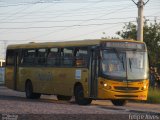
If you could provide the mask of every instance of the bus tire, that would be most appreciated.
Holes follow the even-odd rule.
[[[127,100],[123,100],[115,99],[116,100],[111,100],[112,104],[116,106],[124,106],[127,102]]]
[[[77,85],[79,86],[76,86],[74,91],[75,95],[75,100],[77,104],[82,105],[87,105],[91,104],[92,100],[93,99],[88,98],[84,98],[84,96],[83,89],[81,85]]]
[[[33,93],[33,87],[31,81],[27,81],[26,86],[25,84],[25,88],[26,98],[31,99],[39,99],[41,95],[40,93]]]
[[[58,101],[59,100],[70,101],[72,97],[70,96],[58,95],[57,96]]]
[[[33,97],[34,95],[33,99],[40,99],[41,95],[40,93],[32,93],[34,94]]]

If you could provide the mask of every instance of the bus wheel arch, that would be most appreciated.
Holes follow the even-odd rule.
[[[75,90],[77,86],[81,86],[83,88],[81,83],[80,82],[76,82],[74,86],[74,91],[73,89],[74,93],[74,97],[75,95]]]
[[[89,105],[92,101],[93,100],[89,98],[85,98],[84,95],[84,90],[82,84],[78,82],[78,84],[77,82],[74,86],[74,94],[76,103],[80,105]]]
[[[25,88],[26,98],[31,99],[36,99],[40,98],[41,94],[39,93],[34,93],[33,91],[33,87],[32,83],[30,79],[27,79],[25,83]]]
[[[30,99],[33,98],[33,88],[31,80],[27,79],[25,83],[25,88],[26,98]]]

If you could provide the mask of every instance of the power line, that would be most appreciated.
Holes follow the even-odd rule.
[[[107,0],[91,1],[91,0],[81,0],[81,1],[76,1],[74,0],[74,1],[61,1],[61,0],[43,1],[43,0],[42,1],[40,0],[40,1],[35,1],[35,2],[21,2],[21,4],[20,4],[21,5],[21,4],[35,4],[35,3],[97,3],[97,2],[117,2],[117,1],[110,1],[110,0],[107,1]],[[128,2],[127,0],[118,0],[122,2]],[[13,5],[16,5],[16,4],[13,4]],[[18,6],[19,4],[17,4]],[[18,2],[18,3],[20,3]],[[8,4],[8,3],[7,3]],[[12,5],[12,4],[11,5]],[[3,7],[3,6],[2,6]],[[5,7],[5,6],[4,7]]]
[[[1,21],[8,19],[6,18],[14,16],[20,12],[30,8],[31,7],[26,7],[28,8],[23,8],[8,16],[2,19],[0,19],[1,20],[3,20]],[[1,31],[2,34],[4,31]]]
[[[33,5],[25,9],[21,10],[22,11],[23,11],[34,6],[36,4],[33,4]],[[11,18],[14,14],[15,15],[21,11],[19,11],[11,15]],[[17,16],[20,17],[24,17],[25,15],[21,16]],[[0,32],[3,33],[5,31]],[[40,1],[42,0],[38,0]],[[47,6],[46,5],[46,7],[47,7]]]
[[[69,9],[65,10],[54,10],[54,14],[52,10],[52,13],[50,9],[50,11],[36,11],[28,12],[18,13],[21,14],[32,14],[30,13],[34,14],[32,13],[36,14],[40,14],[44,15],[44,13],[48,15],[49,14],[54,15],[55,13],[58,14],[56,13],[69,12],[67,11],[71,12],[70,11],[76,12],[78,11],[75,9]],[[99,7],[93,7],[95,6],[90,7],[85,8],[87,9],[82,9],[78,10],[79,12],[83,13],[87,11],[92,12],[93,10],[93,12],[98,9],[98,10],[102,10],[106,9],[104,10],[111,8],[109,7],[116,8],[119,6],[121,6],[125,5],[126,7],[126,4],[120,4],[118,5],[114,5],[116,6],[111,5],[107,5],[106,7],[106,5],[102,7],[103,6]],[[1,13],[1,15],[0,16],[5,15],[7,14],[5,13]]]
[[[100,13],[96,12],[98,13],[94,12],[96,13],[89,13],[85,14],[79,13],[78,15],[78,13],[74,15],[73,13],[66,14],[62,16],[57,16],[60,17],[64,17],[62,18],[69,17],[74,17],[72,16],[77,17],[90,16],[92,15],[93,17],[93,15],[96,16],[94,15],[105,14],[105,11],[103,11],[103,14],[102,12]],[[22,19],[26,20],[30,20],[43,19],[41,18],[45,17],[45,19],[50,19],[57,18],[53,16],[39,15],[40,16],[34,15],[36,16],[27,16],[24,18]],[[121,11],[121,13],[124,12],[128,12],[133,10],[132,9],[125,11]],[[10,19],[13,20],[17,20],[15,19]],[[8,20],[10,20],[9,18]],[[5,22],[4,20],[3,22]]]
[[[49,26],[49,27],[23,27],[23,28],[22,27],[21,28],[0,28],[0,29],[31,29],[31,28],[54,28],[54,27],[75,27],[75,26],[88,26],[88,25],[70,25],[70,26]],[[91,21],[97,18],[102,17],[102,16],[108,15],[116,12],[121,10],[128,9],[125,7],[120,9],[118,9],[114,11],[112,11],[108,13],[103,15],[101,15],[91,19],[89,19],[87,20],[87,23],[88,21]],[[80,24],[84,23],[84,21],[81,22]],[[96,24],[93,24],[93,25],[96,25]],[[110,24],[109,22],[108,24]],[[86,21],[85,21],[86,22]],[[112,24],[112,23],[111,23]]]
[[[37,4],[39,3],[21,3],[19,4],[6,5],[2,5],[4,6],[0,5],[1,9],[3,7],[5,7],[18,6],[26,5]]]
[[[11,17],[14,16],[20,12],[21,12],[25,10],[30,8],[29,7],[25,7],[27,8],[24,8],[8,16],[2,19],[0,19],[1,20],[5,20],[9,18],[7,17]],[[32,6],[31,5],[31,7],[32,7]]]
[[[42,28],[46,29],[49,28],[62,27],[78,27],[91,26],[97,26],[109,24],[115,24],[128,23],[128,21],[127,22],[116,22],[112,23],[114,22],[108,23],[99,23],[95,24],[97,23],[93,24],[85,24],[83,25],[79,24],[75,25],[61,26],[55,26],[41,27],[27,27],[21,28],[23,27],[19,28],[18,27],[16,28],[0,28],[1,29],[35,29],[39,28],[37,29]],[[129,21],[130,22],[137,22],[135,21]],[[149,21],[153,21],[155,20],[151,20]],[[159,20],[160,20],[160,19],[156,19]]]
[[[96,18],[88,19],[82,19],[86,17],[81,17],[81,19],[74,20],[70,19],[65,21],[66,20],[55,20],[54,21],[55,17],[59,16],[58,17],[62,16],[62,17],[66,15],[71,14],[73,19],[74,15],[73,17],[73,12],[78,14],[87,13],[91,12],[96,11],[96,10],[93,9],[92,11],[84,11],[89,8],[94,8],[92,7],[94,6],[90,7],[90,2],[86,7],[86,3],[82,8],[82,9],[76,11],[76,10],[72,12],[71,10],[69,14],[66,10],[65,13],[58,15],[51,17],[54,19],[52,20],[43,20],[43,17],[42,20],[39,19],[41,18],[37,18],[37,20],[31,20],[32,18],[28,18],[30,19],[30,21],[27,21],[25,20],[23,15],[24,11],[20,12],[17,14],[16,13],[16,17],[20,17],[15,19],[15,22],[19,23],[36,23],[49,22],[47,23],[52,22],[77,22],[75,21],[79,22],[77,21],[81,22],[73,25],[59,25],[61,26],[55,25],[55,26],[59,26],[55,28],[61,28],[61,27],[64,29],[59,29],[55,31],[52,31],[52,33],[46,33],[48,34],[52,34],[56,32],[61,32],[65,30],[68,30],[69,28],[82,27],[86,25],[86,27],[89,26],[98,26],[100,23],[91,24],[92,23],[87,24],[87,22],[91,21],[95,21],[98,22],[96,21],[110,20],[110,18],[106,18],[105,20],[104,16],[107,16],[103,14],[99,19],[97,15]],[[11,18],[9,16],[3,23],[7,23],[11,22],[9,23],[14,23],[14,21],[7,21]],[[30,11],[28,15],[24,14],[27,18],[28,16],[30,17],[30,14],[32,14],[33,18],[35,16],[37,16],[31,13],[34,13],[34,11],[31,12]],[[47,16],[47,12],[46,14],[41,14],[43,15],[39,17],[42,17]],[[24,29],[24,30],[37,29],[35,28],[29,28],[28,26],[28,29]],[[115,13],[117,13],[121,14],[118,9]],[[103,22],[105,23],[101,23],[102,24],[106,23],[110,24],[111,23],[111,22]],[[46,27],[50,27],[54,28],[54,25],[52,26],[44,26]],[[46,35],[44,34],[43,34],[44,32],[39,34],[42,36]],[[83,16],[89,17],[87,15],[87,14]],[[127,18],[126,16],[126,19],[132,19],[132,18]],[[29,25],[27,24],[29,26],[33,27],[33,25]],[[115,20],[113,23],[117,23],[116,22]],[[133,17],[133,19],[136,18],[137,17]],[[43,30],[43,27],[42,29],[40,28],[40,30]],[[22,13],[22,15],[18,14],[21,13]],[[37,25],[37,27],[40,27],[40,26]],[[92,3],[93,5],[96,3]],[[104,12],[106,11],[104,8]],[[122,19],[120,18],[122,21],[123,19],[122,17]],[[22,27],[20,28],[24,28],[26,27]],[[108,2],[110,1],[105,0]],[[23,19],[20,18],[23,17]],[[112,24],[110,25],[114,25],[114,24]],[[15,29],[14,33],[16,31]],[[98,11],[100,10],[97,10],[97,12]],[[104,19],[101,18],[103,17]],[[113,19],[116,20],[118,19]],[[100,26],[101,26],[103,25],[99,25]],[[10,29],[5,29],[8,30]],[[40,5],[39,3],[38,5]],[[52,5],[51,3],[50,5]],[[94,12],[93,14],[95,14]],[[113,14],[112,12],[111,14]],[[13,20],[12,18],[11,20]],[[125,22],[124,20],[123,22]],[[122,24],[121,22],[120,24]],[[25,24],[23,24],[25,25],[27,25]],[[11,30],[13,30],[12,28]],[[51,30],[50,28],[49,30]],[[121,4],[120,5],[121,7]],[[58,13],[58,10],[57,11]],[[125,20],[125,17],[124,18]],[[19,19],[21,20],[18,20]],[[115,25],[118,25],[116,24]]]
[[[75,11],[73,12],[78,11],[85,8],[89,6],[89,5],[81,7],[77,9],[72,10]],[[62,16],[66,14],[68,14],[68,12],[65,12],[61,14],[56,15],[58,16],[53,17],[51,18],[56,18]],[[92,6],[101,2],[105,0],[101,0],[99,1],[94,2],[94,5],[92,2]],[[22,16],[21,17],[27,16],[26,15],[26,14]],[[28,13],[31,14],[32,14],[32,12]],[[22,9],[21,13],[23,11]],[[13,20],[15,19],[10,19]],[[40,0],[40,1],[41,1],[42,0]],[[91,5],[90,4],[90,6],[91,6]],[[16,12],[16,14],[17,14],[17,13]]]
[[[48,22],[53,22],[51,23],[56,22],[68,22],[81,21],[88,21],[91,19],[85,19],[79,20],[81,19],[78,19],[74,20],[59,20],[55,21],[57,20],[51,21],[53,20],[49,21],[25,21],[21,22],[23,21],[19,22],[21,21],[17,22],[19,21],[7,22],[0,22],[3,23],[13,23],[11,24],[16,23],[35,23]],[[112,20],[115,19],[113,20],[119,19],[117,20],[124,19],[130,19],[134,18],[134,19],[137,17],[126,17],[122,18],[113,18],[99,19],[93,19],[90,21],[94,21],[92,20],[97,21],[101,21],[108,20]]]
[[[0,28],[1,29],[38,29],[43,28],[41,29],[45,28],[43,29],[49,28],[62,27],[74,27],[79,26],[77,27],[90,26],[95,26],[99,25],[112,24],[126,23],[129,23],[127,22],[116,22],[114,23],[105,23],[93,24],[89,24],[83,25],[79,24],[75,25],[61,26],[52,26],[44,27],[46,26],[42,27],[19,27],[5,28]],[[135,21],[130,21],[133,22],[137,22]]]
[[[93,33],[97,31],[103,30],[108,28],[109,29],[117,26],[117,24],[115,24],[115,26],[108,27],[101,29],[100,29],[90,32],[83,34],[82,34],[75,36],[67,38],[70,39],[81,36],[91,34],[89,33]],[[12,42],[16,42],[23,41],[21,42],[25,41],[29,41],[28,42],[32,40],[0,40],[1,43],[1,41],[4,42],[2,41]],[[48,41],[46,40],[37,40],[40,41]],[[132,22],[137,22],[135,21],[129,21]],[[124,24],[127,23],[128,23],[130,22],[125,22]],[[124,22],[120,23],[121,24],[123,24],[123,23]],[[160,20],[159,18],[158,20]],[[154,21],[153,19],[152,21]]]
[[[51,3],[58,3],[58,1],[57,0],[53,0],[52,2],[47,1],[49,2],[45,1],[37,0],[39,1],[31,2],[24,2],[16,4],[2,5],[0,5],[0,7],[5,7],[16,6],[27,5],[34,4],[38,4]]]
[[[114,11],[110,12],[106,14],[101,15],[94,18],[87,20],[90,21],[93,19],[96,19],[104,16],[107,15],[111,14],[124,9],[127,9],[127,7],[123,7],[125,8],[118,9]],[[68,29],[72,27],[76,27],[75,26],[71,26],[69,27],[65,27],[65,28],[54,31],[54,33],[60,32],[61,30],[61,32]],[[40,37],[46,35],[44,36],[48,35],[47,36],[51,34],[53,34],[53,32],[49,32],[49,33],[37,36],[38,37],[33,37],[29,39]],[[85,23],[83,21],[78,24],[80,24]],[[85,22],[86,22],[86,21],[85,20]],[[80,27],[80,26],[79,25],[79,27]]]
[[[84,36],[88,35],[92,33],[96,33],[97,31],[101,31],[106,29],[110,29],[114,27],[117,27],[117,25],[112,26],[108,27],[107,27],[96,30],[82,34],[75,36],[73,36],[66,39],[71,39],[81,37],[79,36]]]
[[[106,8],[99,10],[100,9],[96,10],[98,9],[94,9],[94,11],[90,11],[86,11],[86,10],[82,12],[81,9],[77,11],[76,9],[71,12],[67,12],[67,14],[65,11],[65,15],[63,12],[63,17],[64,17],[67,16],[65,17],[74,16],[72,15],[77,16],[83,16],[88,15],[90,14],[83,14],[86,13],[90,13],[91,15],[91,12],[92,12],[92,15],[96,14],[96,12],[99,13],[99,12],[103,12],[108,11],[108,9],[107,11],[108,7],[104,7]],[[40,17],[41,18],[45,16],[46,16],[45,19],[46,17],[48,18],[56,18],[52,16],[51,17],[47,17],[48,15],[57,15],[57,12],[55,11],[52,13],[39,14],[41,13],[40,11],[38,15],[36,14],[33,15],[34,12],[32,11],[33,12],[28,12],[27,11],[28,15],[30,15],[30,16],[26,16],[26,14],[24,15],[27,17],[24,18],[27,19],[35,19],[35,17]],[[124,7],[128,6],[129,5],[125,5]],[[82,10],[84,10],[83,8]],[[8,20],[10,20],[9,18]],[[12,18],[11,20],[13,20]],[[113,10],[113,7],[112,8]]]
[[[149,15],[158,15],[156,14],[160,13],[160,11],[159,11],[157,12],[156,12],[152,14]]]

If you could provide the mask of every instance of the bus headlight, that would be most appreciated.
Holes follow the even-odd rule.
[[[105,87],[108,85],[105,83],[104,86]]]
[[[146,87],[148,86],[144,85],[144,89],[148,88]]]
[[[146,90],[147,89],[147,85],[144,85],[142,88],[142,90]]]

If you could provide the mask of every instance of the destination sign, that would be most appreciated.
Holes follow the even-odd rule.
[[[102,44],[101,44],[104,49],[104,47],[107,48],[119,48],[132,49],[136,49],[145,50],[145,44],[143,43],[129,42],[102,42]]]

